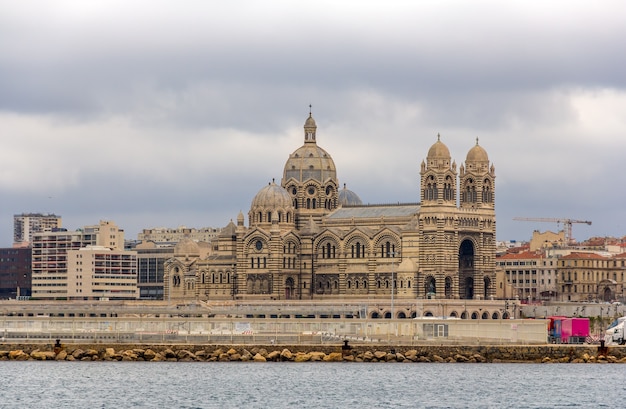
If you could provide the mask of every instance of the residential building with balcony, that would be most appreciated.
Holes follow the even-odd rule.
[[[40,232],[33,234],[32,249],[32,297],[38,299],[68,299],[68,251],[77,250],[89,246],[100,246],[109,248],[113,250],[124,250],[124,231],[111,221],[100,221],[99,225],[87,226],[82,229],[70,232],[64,229],[56,229],[52,231]]]
[[[21,213],[23,214],[14,215],[14,226],[13,241],[16,246],[21,246],[26,245],[32,241],[33,234],[46,231],[50,231],[54,229],[61,228],[62,221],[62,217],[54,214],[40,213]]]
[[[139,289],[137,285],[137,253],[133,251],[117,250],[102,246],[90,246],[67,251],[67,277],[67,300],[133,300],[139,298]]]

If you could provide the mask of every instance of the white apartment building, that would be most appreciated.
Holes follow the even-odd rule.
[[[14,215],[14,235],[13,240],[14,244],[18,245],[32,242],[32,238],[34,233],[49,231],[56,229],[61,228],[62,222],[61,216],[53,214],[41,213],[21,213],[23,214]]]
[[[100,221],[99,225],[87,226],[82,229],[70,232],[64,229],[57,229],[33,234],[32,249],[32,297],[36,299],[68,299],[68,251],[77,250],[89,246],[100,246],[120,251],[124,251],[124,231],[111,221]]]
[[[137,253],[133,251],[117,250],[102,246],[89,246],[76,250],[68,250],[67,255],[67,300],[126,300],[139,298],[139,291],[137,283]]]

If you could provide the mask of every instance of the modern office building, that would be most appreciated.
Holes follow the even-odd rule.
[[[18,245],[20,244],[32,242],[32,237],[34,233],[49,231],[54,229],[61,228],[62,220],[60,216],[54,214],[40,213],[23,213],[18,215],[14,215],[14,227],[13,242]]]
[[[335,164],[330,154],[317,144],[317,124],[310,114],[304,125],[304,144],[292,153],[285,164],[281,183],[270,182],[253,197],[248,215],[248,227],[242,213],[215,238],[205,258],[197,242],[188,239],[178,243],[174,256],[165,263],[165,297],[180,300],[243,299],[386,299],[392,298],[489,299],[495,297],[495,230],[495,170],[485,150],[477,143],[469,149],[464,163],[458,168],[447,147],[438,137],[421,163],[407,164],[421,182],[421,187],[415,186],[416,203],[385,205],[363,205],[358,195],[340,186]]]
[[[22,297],[29,297],[31,294],[31,249],[28,247],[14,247],[12,248],[0,248],[0,299],[18,299]]]
[[[174,254],[174,246],[157,246],[153,241],[145,241],[136,245],[133,249],[137,253],[138,275],[138,285],[140,293],[139,298],[146,300],[163,300],[164,287],[164,265],[166,260],[171,258]]]
[[[32,297],[38,299],[68,299],[68,251],[77,250],[89,246],[98,246],[105,247],[115,250],[124,250],[124,233],[113,221],[100,221],[99,225],[87,226],[75,231],[68,231],[64,229],[57,229],[33,234],[32,249]]]

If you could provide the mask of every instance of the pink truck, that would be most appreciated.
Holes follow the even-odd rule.
[[[589,319],[587,318],[554,316],[549,318],[550,320],[548,331],[548,340],[550,343],[569,344],[583,344],[589,335]]]

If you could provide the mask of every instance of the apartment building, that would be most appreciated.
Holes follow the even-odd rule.
[[[139,290],[137,284],[137,253],[133,251],[117,250],[102,246],[94,246],[90,245],[79,249],[67,251],[67,286],[66,295],[68,300],[130,300],[139,298]]]
[[[17,245],[21,245],[32,242],[33,234],[46,231],[50,231],[54,229],[61,228],[62,220],[60,216],[54,214],[40,213],[22,213],[13,217],[14,221],[14,225],[13,242]]]
[[[539,295],[539,271],[541,268],[541,255],[537,253],[528,251],[518,253],[508,253],[497,258],[496,262],[497,268],[504,271],[504,275],[507,283],[510,284],[513,290],[512,298],[516,298],[529,301],[537,300]]]
[[[184,238],[188,238],[196,242],[209,242],[218,237],[222,229],[218,228],[207,227],[198,229],[194,228],[190,228],[182,226],[177,228],[166,228],[162,227],[149,229],[143,229],[141,233],[138,234],[138,240],[142,242],[152,241],[158,244],[167,243],[175,244],[179,242]]]
[[[624,300],[624,282],[626,270],[626,255],[622,254],[614,255],[604,255],[593,252],[573,252],[559,259],[559,268],[561,296],[562,301],[600,301],[609,302],[615,300]]]
[[[39,232],[33,234],[32,249],[32,297],[38,299],[68,299],[68,251],[77,250],[89,246],[99,246],[122,251],[124,247],[124,231],[111,221],[100,221],[99,225],[87,226],[78,230],[69,232],[65,229],[54,229],[54,231]]]

